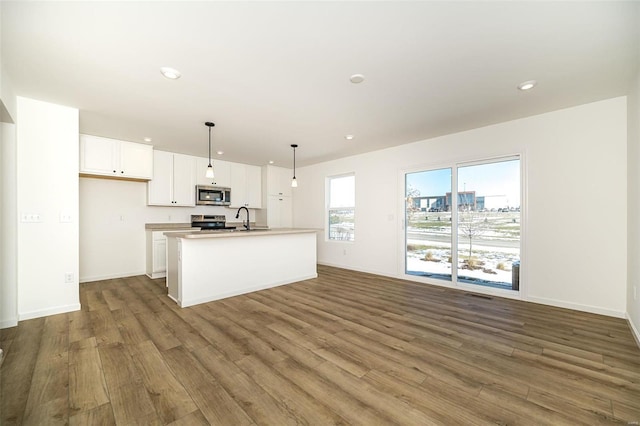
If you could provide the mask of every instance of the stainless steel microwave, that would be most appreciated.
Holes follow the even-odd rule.
[[[231,188],[211,186],[199,185],[196,188],[196,205],[214,205],[227,206],[231,204]]]

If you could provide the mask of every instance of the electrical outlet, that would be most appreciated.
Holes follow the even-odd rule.
[[[39,213],[21,213],[20,218],[22,223],[37,223],[41,222],[41,218]]]
[[[171,221],[172,220],[172,216],[170,215],[168,215],[168,221]]]
[[[67,283],[74,283],[74,274],[70,272],[64,274],[64,282]]]
[[[633,298],[635,302],[637,299],[637,286],[634,285],[633,288]]]
[[[64,213],[60,213],[60,223],[71,223],[72,221],[72,216],[70,213],[66,213],[62,212]]]
[[[343,249],[343,255],[347,255],[347,250],[345,249]]]

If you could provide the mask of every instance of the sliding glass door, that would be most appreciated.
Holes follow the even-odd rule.
[[[457,231],[458,239],[457,274],[458,282],[508,289],[518,289],[519,277],[521,211],[520,198],[520,159],[508,159],[499,161],[457,167],[457,184],[459,204],[457,213]]]
[[[521,229],[520,158],[516,156],[474,163],[456,164],[449,168],[422,170],[405,174],[405,259],[405,273],[430,279],[451,281],[457,285],[475,285],[517,291],[519,287]]]
[[[447,205],[446,194],[451,194],[451,168],[421,171],[405,174],[406,202],[406,274],[422,276],[452,281],[452,221],[451,212]]]

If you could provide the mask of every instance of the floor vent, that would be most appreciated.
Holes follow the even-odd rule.
[[[465,295],[473,297],[485,299],[489,300],[493,300],[493,297],[478,294],[470,293],[465,293]]]

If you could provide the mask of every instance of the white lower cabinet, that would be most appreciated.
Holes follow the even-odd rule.
[[[167,263],[167,240],[164,232],[183,232],[192,230],[192,228],[177,229],[173,228],[170,230],[147,230],[146,240],[146,275],[153,279],[166,277]]]

